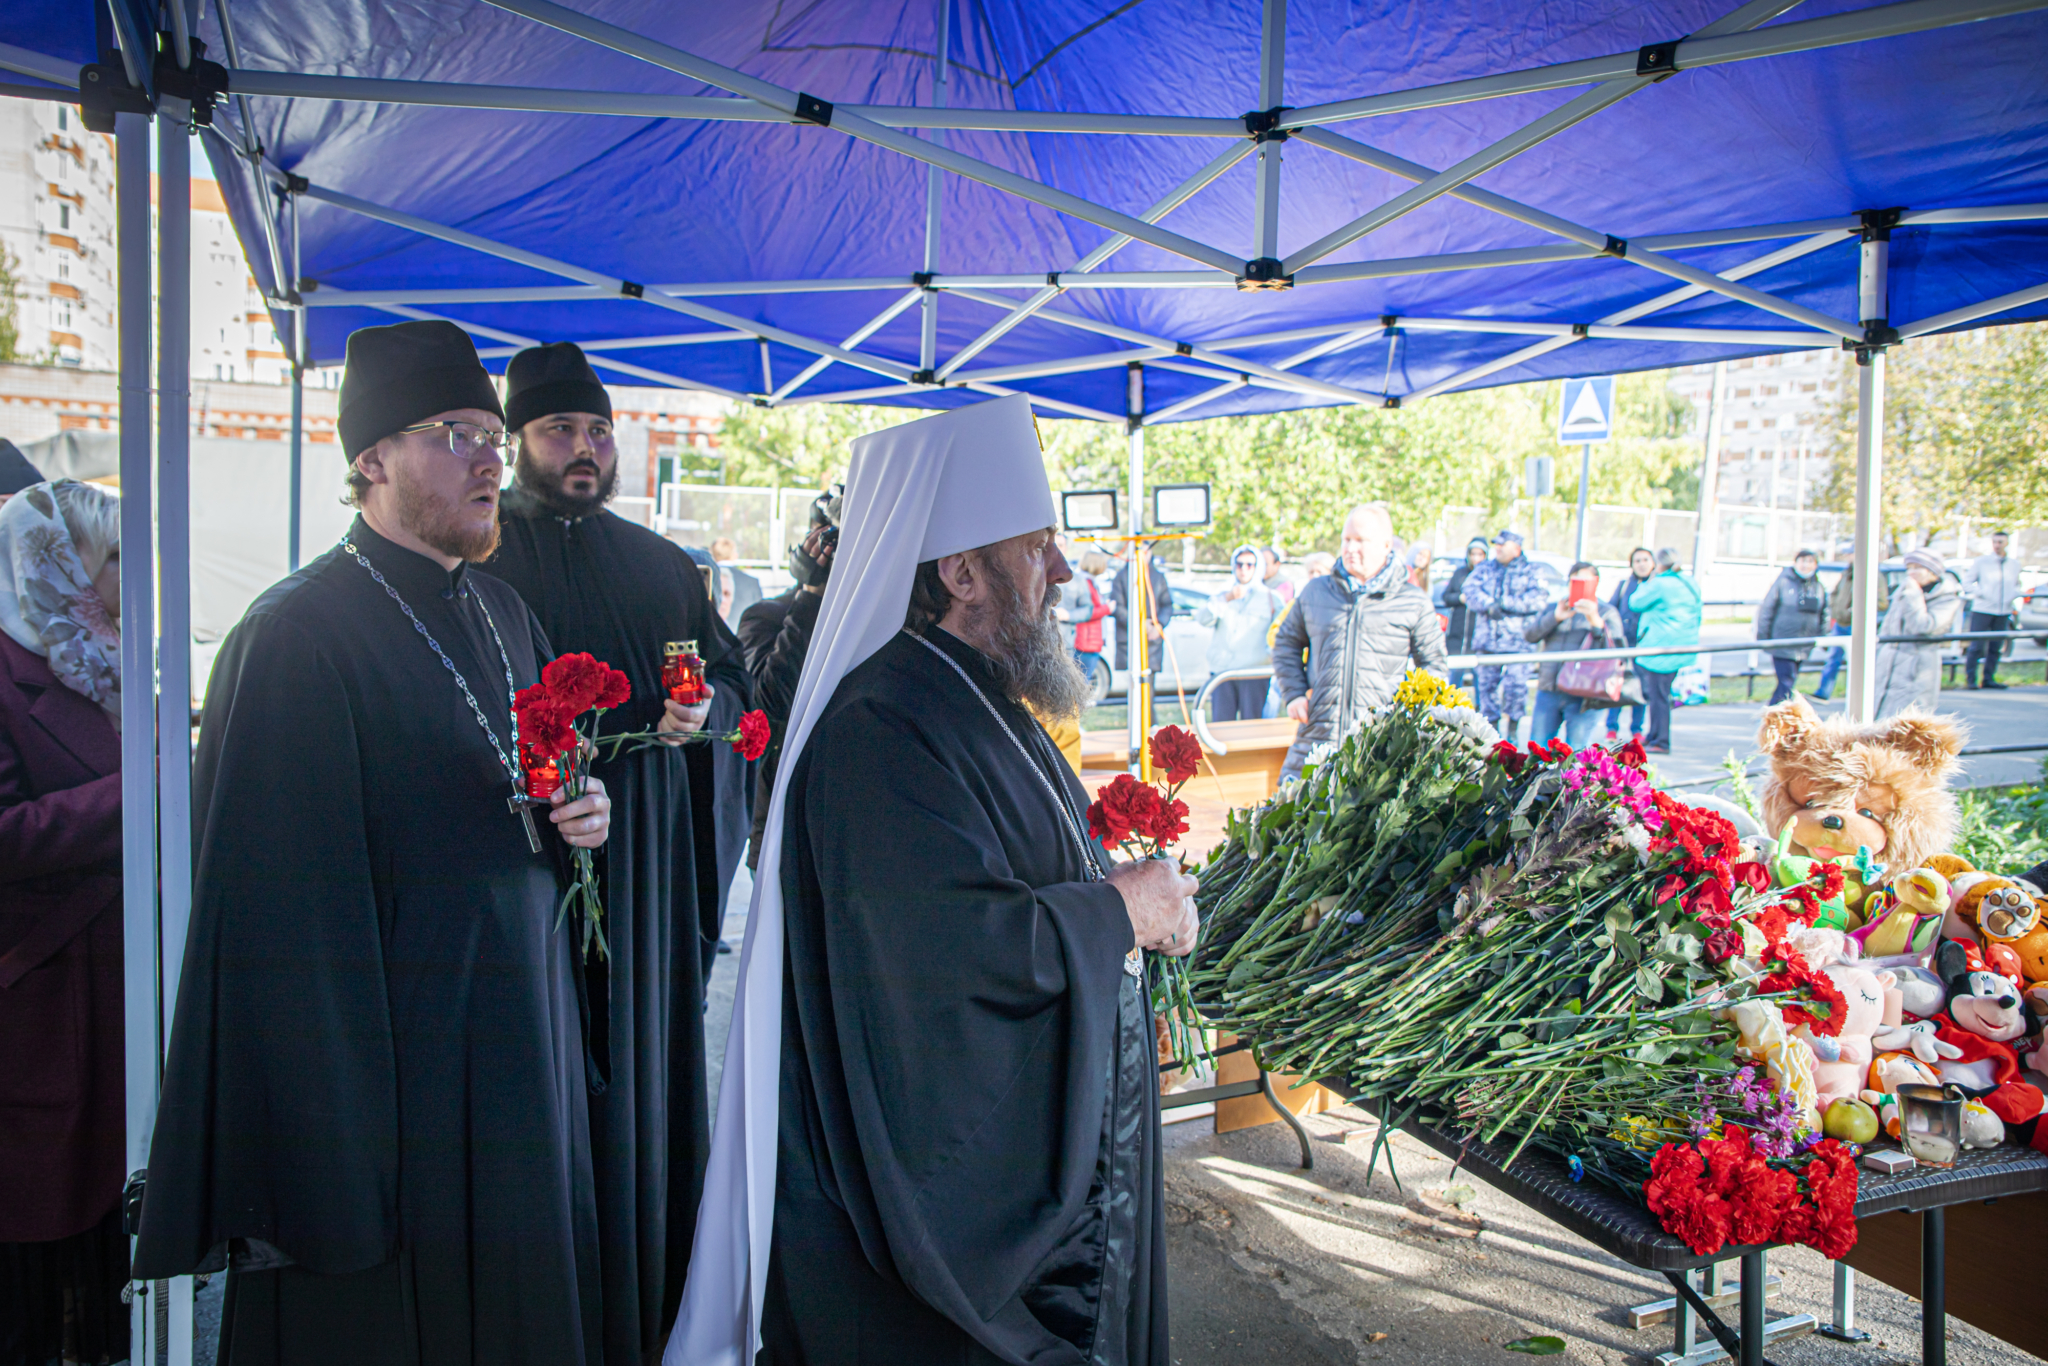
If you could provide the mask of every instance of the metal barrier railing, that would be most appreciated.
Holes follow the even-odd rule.
[[[1446,669],[1588,661],[1682,654],[1733,653],[1805,646],[1826,645],[1846,649],[1850,637],[1829,635],[1710,644],[1639,646],[1570,651],[1450,655],[1446,660]],[[1228,754],[1227,746],[1209,731],[1204,708],[1216,683],[1231,679],[1271,678],[1274,672],[1269,666],[1221,671],[1211,675],[1198,691],[1189,709],[1189,719],[1201,743],[1215,754]],[[1878,637],[1876,644],[1932,644],[1960,641],[2029,639],[2040,633],[2034,629],[1980,632],[1959,632],[1940,635]]]

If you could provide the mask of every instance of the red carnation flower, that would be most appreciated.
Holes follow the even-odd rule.
[[[1174,843],[1190,829],[1187,820],[1189,809],[1186,803],[1178,799],[1162,799],[1155,805],[1149,824],[1141,831],[1162,848]]]
[[[558,657],[542,669],[542,681],[572,718],[580,715],[594,704],[605,688],[607,667],[588,652],[575,652]]]
[[[1718,930],[1730,927],[1732,906],[1727,893],[1717,881],[1709,880],[1702,883],[1685,901],[1685,908],[1697,920],[1711,929]]]
[[[1532,741],[1527,743],[1527,751],[1530,757],[1540,762],[1547,761],[1553,757],[1548,749]]]
[[[1742,1181],[1728,1195],[1731,1208],[1731,1236],[1735,1243],[1752,1245],[1775,1241],[1787,1207],[1797,1201],[1798,1181],[1793,1174],[1758,1160],[1744,1170]]]
[[[1710,964],[1718,964],[1739,955],[1742,949],[1741,934],[1732,927],[1715,929],[1704,944],[1704,954]]]
[[[761,757],[769,743],[771,728],[768,719],[762,710],[754,710],[741,715],[737,736],[732,746],[746,761],[753,761]]]
[[[1727,1242],[1732,1216],[1727,1201],[1701,1183],[1706,1161],[1692,1145],[1666,1144],[1652,1157],[1652,1179],[1645,1183],[1644,1191],[1649,1210],[1658,1215],[1663,1228],[1687,1243],[1697,1255],[1708,1256],[1718,1252]]]
[[[1194,735],[1181,727],[1169,725],[1161,729],[1150,738],[1150,756],[1153,767],[1164,771],[1170,783],[1177,786],[1195,776],[1201,761],[1201,745]]]
[[[1648,756],[1639,736],[1633,736],[1615,752],[1616,760],[1627,767],[1639,770],[1646,769],[1648,761]]]
[[[536,687],[522,691],[515,700],[515,710],[519,725],[519,737],[522,748],[531,748],[549,756],[573,749],[577,743],[572,714],[566,711],[557,699]],[[538,690],[541,696],[532,696]]]
[[[1549,743],[1549,750],[1552,757],[1561,761],[1571,758],[1574,752],[1570,746],[1561,738],[1554,738]]]
[[[1492,751],[1492,757],[1499,763],[1511,778],[1517,776],[1526,761],[1526,755],[1511,742],[1504,740],[1496,743]]]
[[[1735,881],[1760,892],[1768,889],[1770,882],[1770,876],[1765,864],[1753,861],[1746,861],[1734,865],[1732,871]]]
[[[1091,832],[1106,848],[1122,844],[1135,832],[1141,835],[1147,834],[1155,822],[1157,807],[1161,804],[1158,791],[1127,774],[1120,774],[1103,789],[1088,813]]]
[[[632,692],[629,677],[622,671],[605,666],[604,680],[595,702],[596,707],[607,710],[621,706],[631,698]]]

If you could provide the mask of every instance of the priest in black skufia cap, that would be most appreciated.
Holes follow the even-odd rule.
[[[601,847],[610,810],[603,790],[535,812],[521,802],[512,697],[553,653],[540,627],[512,588],[471,568],[495,550],[504,435],[500,402],[465,333],[436,320],[360,330],[349,338],[338,423],[358,516],[342,543],[264,593],[227,638],[211,676],[194,770],[195,890],[133,1267],[139,1279],[229,1268],[219,1359],[230,1366],[597,1364],[604,1361],[598,1232],[589,1140],[579,925],[558,922],[558,887],[570,846]]]
[[[744,802],[742,763],[727,744],[697,744],[632,753],[596,766],[616,806],[602,871],[609,943],[609,1010],[592,1024],[608,1031],[609,1087],[591,1098],[591,1127],[603,1251],[606,1354],[612,1363],[639,1362],[659,1352],[679,1299],[708,1146],[708,1103],[702,1018],[705,944],[715,944],[723,883],[714,830],[718,801]],[[610,398],[579,348],[561,343],[523,350],[506,366],[507,424],[517,446],[514,479],[499,510],[503,543],[488,568],[519,590],[558,649],[588,652],[629,674],[633,698],[605,718],[608,732],[733,730],[750,688],[736,645],[715,615],[699,568],[680,546],[605,509],[618,477]],[[693,640],[705,663],[711,698],[689,706],[670,700],[661,684],[665,644]],[[744,832],[744,811],[729,823]]]

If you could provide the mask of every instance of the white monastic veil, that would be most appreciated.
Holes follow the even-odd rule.
[[[763,833],[718,1101],[717,1117],[682,1305],[665,1353],[664,1366],[751,1366],[757,1352],[774,1212],[784,923],[780,872],[785,791],[808,736],[845,675],[880,649],[902,628],[917,564],[1057,524],[1028,399],[1019,395],[983,402],[854,440],[839,545],[791,713]]]

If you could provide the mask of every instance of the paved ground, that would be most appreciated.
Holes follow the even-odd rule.
[[[1561,1360],[1582,1363],[1644,1362],[1670,1347],[1670,1329],[1629,1329],[1626,1309],[1669,1294],[1668,1283],[1627,1266],[1478,1181],[1456,1179],[1449,1162],[1402,1135],[1391,1140],[1402,1189],[1381,1168],[1368,1182],[1365,1167],[1375,1131],[1369,1119],[1342,1108],[1307,1121],[1317,1134],[1315,1172],[1300,1173],[1294,1137],[1278,1124],[1216,1137],[1202,1120],[1170,1127],[1167,1184],[1174,1359],[1178,1366],[1398,1362],[1423,1366],[1525,1361],[1503,1344],[1534,1333],[1561,1336],[1569,1344]],[[1772,1346],[1770,1356],[1782,1366],[1894,1366],[1919,1359],[1918,1305],[1903,1294],[1867,1279],[1859,1283],[1859,1321],[1874,1339],[1855,1347],[1812,1336]],[[1771,1316],[1804,1311],[1825,1319],[1831,1294],[1831,1266],[1815,1252],[1773,1253],[1770,1269],[1785,1281]],[[1966,1325],[1951,1322],[1950,1360],[1968,1366],[2020,1366],[2036,1359]],[[1466,1185],[1465,1218],[1450,1222],[1428,1211],[1421,1199]]]

